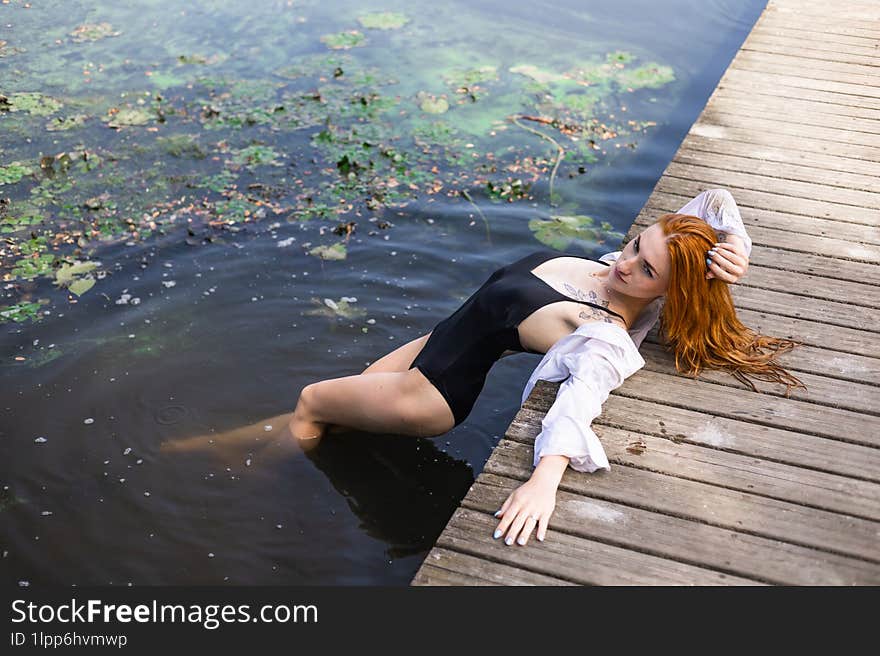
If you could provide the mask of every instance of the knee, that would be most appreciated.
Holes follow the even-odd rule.
[[[301,390],[294,413],[295,414],[311,414],[314,410],[315,406],[316,388],[316,383],[308,384]]]

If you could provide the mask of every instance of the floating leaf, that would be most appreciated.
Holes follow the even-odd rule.
[[[604,222],[597,228],[592,217],[580,215],[566,216],[556,215],[547,220],[534,219],[529,221],[529,228],[538,240],[554,249],[561,250],[565,249],[574,241],[580,241],[592,246],[603,244],[609,240],[618,240],[623,238],[623,234],[612,231],[611,226]]]
[[[89,276],[89,277],[80,278],[74,281],[68,288],[70,292],[79,296],[83,294],[93,287],[95,283],[95,279]]]
[[[351,306],[356,300],[347,297],[343,297],[337,301],[328,298],[322,299],[312,298],[311,301],[316,307],[305,312],[306,315],[313,316],[324,316],[330,318],[340,317],[350,319],[362,317],[366,315],[366,310]]]
[[[71,264],[65,264],[56,271],[55,281],[57,285],[64,286],[68,286],[74,281],[77,276],[84,275],[92,271],[98,267],[100,263],[88,261],[78,261]]]
[[[322,245],[311,249],[308,254],[317,256],[324,260],[344,260],[347,256],[347,250],[345,245],[341,243],[338,243],[331,246]]]
[[[125,126],[133,126],[146,124],[151,121],[154,115],[150,112],[146,110],[138,108],[124,108],[117,111],[107,123],[108,127],[117,128]]]
[[[411,20],[404,14],[392,12],[378,12],[375,13],[359,16],[358,20],[363,27],[367,28],[388,30],[401,28]]]

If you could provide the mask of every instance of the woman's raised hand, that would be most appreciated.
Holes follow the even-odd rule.
[[[717,243],[707,252],[707,279],[716,278],[728,283],[735,283],[747,272],[749,262],[743,242],[737,235],[727,235],[725,241]]]
[[[544,541],[550,518],[555,508],[555,500],[558,483],[550,478],[533,475],[529,480],[511,493],[495,516],[502,518],[493,536],[495,539],[504,536],[506,545],[511,545],[515,542],[520,545],[525,545],[533,532],[537,527],[537,540]]]

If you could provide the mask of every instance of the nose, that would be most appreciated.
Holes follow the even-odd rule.
[[[621,256],[617,261],[617,268],[621,275],[626,277],[631,273],[631,269],[630,258],[625,257]]]

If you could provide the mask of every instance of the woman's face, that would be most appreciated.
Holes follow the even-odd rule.
[[[669,282],[670,258],[666,243],[666,238],[659,224],[654,224],[644,230],[627,244],[616,262],[611,266],[607,280],[608,287],[626,296],[643,299],[653,299],[665,294]]]

